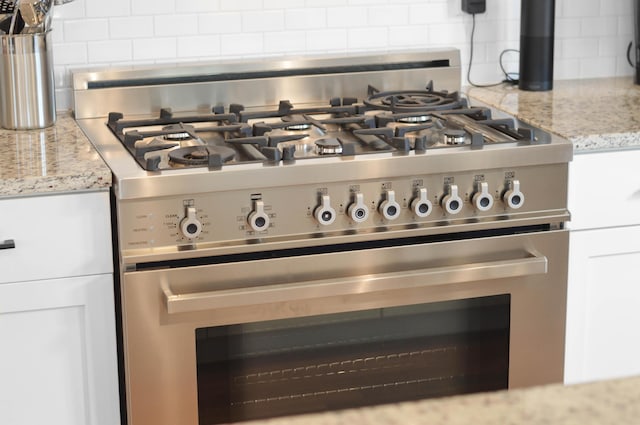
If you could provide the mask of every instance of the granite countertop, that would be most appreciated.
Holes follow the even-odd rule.
[[[70,113],[58,113],[56,125],[40,130],[16,131],[0,129],[0,197],[31,195],[91,190],[104,190],[110,188],[112,181],[112,174],[78,126]]]
[[[515,86],[507,84],[486,88],[470,87],[466,92],[472,103],[477,100],[515,116],[524,122],[559,135],[573,142],[575,153],[591,151],[626,148],[640,148],[640,86],[634,84],[632,77],[620,77],[578,80],[562,80],[554,81],[553,90],[542,92],[521,91]]]
[[[494,392],[402,403],[365,408],[248,422],[245,425],[436,425],[612,425],[635,425],[640,423],[640,377],[629,378],[568,386],[553,385],[524,389]]]

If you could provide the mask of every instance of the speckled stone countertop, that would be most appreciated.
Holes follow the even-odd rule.
[[[575,152],[628,148],[640,148],[640,86],[634,85],[632,77],[610,78],[554,81],[553,90],[542,92],[521,91],[515,86],[505,84],[488,88],[470,87],[466,92],[472,103],[475,99],[515,116],[524,122],[559,135],[573,142]]]
[[[366,408],[249,422],[244,424],[280,425],[545,425],[640,425],[640,377],[569,386],[553,385],[517,390],[495,392],[395,404]]]
[[[15,131],[0,129],[0,197],[32,195],[89,190],[107,189],[111,186],[112,178],[111,171],[102,160],[91,144],[76,124],[70,113],[59,113],[55,125],[41,130]]]

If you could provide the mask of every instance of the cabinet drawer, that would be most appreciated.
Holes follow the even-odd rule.
[[[15,248],[0,249],[0,283],[14,282],[105,273],[113,273],[111,248],[110,223],[110,208],[108,192],[90,192],[59,195],[4,199],[0,200],[0,243],[9,240],[14,240]]]
[[[592,229],[636,225],[640,225],[640,149],[617,151],[575,155],[569,166],[569,189],[568,206],[572,216],[568,226],[573,230]]]

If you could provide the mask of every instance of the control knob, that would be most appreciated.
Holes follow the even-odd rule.
[[[483,212],[488,211],[493,207],[494,202],[493,198],[489,192],[489,187],[487,182],[478,182],[476,185],[476,190],[472,198],[472,201],[476,209]]]
[[[385,193],[385,200],[381,203],[379,207],[379,211],[385,219],[389,220],[393,220],[398,218],[401,211],[401,207],[395,199],[395,192],[392,190],[387,190]]]
[[[330,225],[335,221],[336,217],[336,211],[331,207],[330,202],[330,197],[327,195],[322,195],[320,201],[320,205],[315,208],[314,212],[314,216],[318,223],[322,225]]]
[[[519,180],[512,180],[508,182],[507,190],[504,193],[502,198],[509,208],[513,209],[517,209],[521,208],[524,203],[525,199],[524,195],[520,189],[520,184]]]
[[[459,196],[458,191],[458,185],[452,184],[447,186],[446,194],[441,201],[441,205],[445,210],[449,214],[453,215],[458,213],[462,210],[463,204],[463,199]]]
[[[424,218],[431,214],[432,208],[432,204],[429,200],[427,190],[426,188],[419,188],[417,195],[411,202],[410,206],[416,216],[420,218]]]
[[[184,236],[188,238],[193,239],[197,238],[200,234],[202,230],[202,223],[198,219],[196,213],[196,208],[192,206],[186,207],[186,214],[180,223],[180,228]]]
[[[264,202],[260,200],[254,201],[253,210],[249,215],[247,219],[249,225],[254,231],[259,232],[267,230],[270,224],[270,220],[269,216],[265,213],[264,206]]]
[[[364,197],[362,193],[359,192],[354,194],[354,200],[348,208],[347,212],[350,217],[353,221],[357,223],[361,223],[367,220],[369,214],[369,210],[364,202]]]

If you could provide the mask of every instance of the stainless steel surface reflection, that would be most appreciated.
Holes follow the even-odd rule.
[[[45,128],[54,124],[56,119],[55,100],[55,86],[53,70],[53,60],[51,36],[51,31],[37,33],[0,36],[1,53],[0,60],[0,125],[6,129],[21,130]]]

